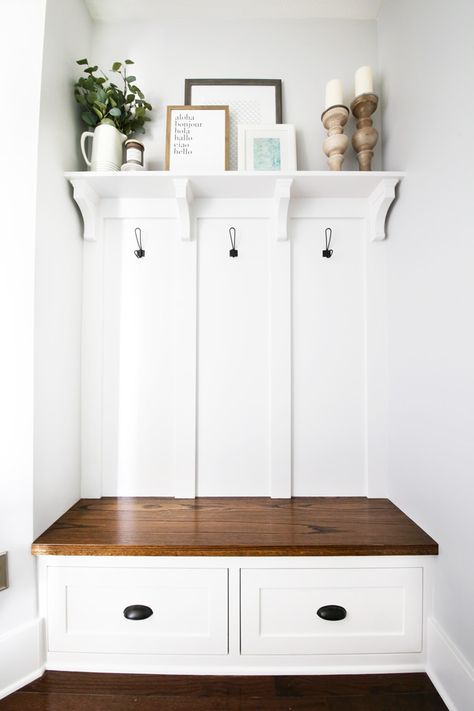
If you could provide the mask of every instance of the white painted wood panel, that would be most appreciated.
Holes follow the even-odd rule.
[[[104,454],[103,491],[105,495],[174,495],[174,349],[176,309],[175,304],[175,223],[171,219],[136,219],[108,220],[105,235],[106,255],[104,277]],[[137,259],[133,252],[137,247],[134,230],[141,227],[145,258]]]
[[[186,589],[197,586],[188,572],[196,572],[199,581],[212,582],[222,595],[219,599],[228,599],[228,653],[194,653],[188,645],[183,653],[149,652],[137,640],[138,652],[128,653],[115,648],[113,654],[97,649],[94,623],[89,616],[83,623],[78,617],[70,623],[75,625],[79,641],[79,626],[84,629],[79,643],[84,651],[47,650],[47,668],[80,671],[162,673],[255,674],[293,673],[308,674],[337,673],[373,673],[423,670],[426,659],[425,625],[431,611],[432,593],[431,568],[432,556],[392,556],[332,557],[164,557],[40,556],[38,563],[40,602],[40,614],[45,620],[49,639],[51,626],[57,625],[60,635],[64,635],[66,594],[65,585],[86,587],[91,584],[102,595],[112,579],[101,574],[109,572],[120,577],[120,585],[113,585],[112,599],[123,586],[134,594],[145,590],[153,579],[152,587],[171,571],[185,573]],[[279,574],[279,580],[272,579],[267,587],[277,590],[289,588],[289,602],[292,594],[303,594],[314,586],[314,575],[318,575],[318,588],[322,589],[322,576],[337,575],[346,583],[335,588],[335,578],[323,577],[327,590],[348,595],[359,591],[359,600],[366,595],[365,588],[379,593],[384,596],[386,588],[406,587],[409,608],[422,590],[422,638],[415,651],[377,652],[378,634],[363,653],[306,652],[292,653],[241,653],[240,609],[247,622],[249,614],[259,614],[254,609],[256,590],[264,581],[262,574]],[[229,574],[227,588],[222,587],[220,578],[214,579],[207,572],[226,570]],[[256,576],[250,587],[246,585],[247,594],[241,597],[241,569],[248,581],[249,572]],[[275,642],[291,648],[291,635]],[[287,615],[282,624],[294,624],[294,615]],[[369,584],[369,578],[360,578],[374,572],[375,586]],[[171,589],[178,579],[168,577],[167,581]],[[410,577],[416,581],[413,591],[407,583]],[[354,611],[354,599],[350,598],[347,609]],[[305,586],[304,574],[311,574],[310,583]],[[406,626],[413,630],[408,612]],[[156,578],[140,577],[148,571]],[[192,620],[190,629],[202,623]],[[369,618],[367,632],[374,626]],[[67,572],[72,569],[76,571],[73,578]],[[309,611],[315,611],[312,598]],[[54,574],[53,569],[66,571]],[[303,631],[308,632],[303,619]],[[216,610],[221,609],[217,599]],[[251,633],[256,632],[252,622]],[[125,607],[126,599],[120,601]]]
[[[293,495],[366,495],[365,433],[365,310],[364,294],[365,272],[365,237],[362,220],[338,219],[305,219],[291,220],[293,310]],[[322,257],[325,227],[331,227],[333,256],[328,259]]]
[[[86,568],[63,567],[49,569],[48,574],[49,595],[48,600],[48,617],[49,621],[48,648],[52,651],[146,654],[227,654],[227,569],[214,570],[123,568]],[[148,605],[153,611],[152,616],[144,620],[131,620],[124,618],[123,610],[133,604]]]
[[[237,495],[247,496],[270,495],[269,453],[269,224],[266,220],[201,219],[198,223],[198,334],[197,495]],[[238,258],[230,258],[230,226],[236,227]]]
[[[417,652],[421,651],[422,631],[422,569],[381,568],[377,569],[305,570],[242,570],[241,587],[241,648],[243,654],[347,654]],[[337,621],[322,620],[316,613],[324,605],[340,605],[348,611],[345,619]]]

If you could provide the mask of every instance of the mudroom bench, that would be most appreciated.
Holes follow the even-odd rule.
[[[261,498],[121,498],[82,499],[35,541],[31,549],[38,558],[41,613],[46,627],[47,668],[64,670],[149,672],[154,673],[313,673],[414,670],[423,668],[426,621],[430,609],[432,564],[438,544],[388,500],[359,497],[273,499]]]

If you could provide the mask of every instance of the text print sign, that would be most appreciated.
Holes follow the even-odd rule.
[[[165,169],[173,171],[183,171],[200,170],[207,171],[228,170],[229,123],[229,106],[167,106],[166,146]]]

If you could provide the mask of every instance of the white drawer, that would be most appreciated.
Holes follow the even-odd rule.
[[[422,644],[422,568],[383,568],[376,569],[243,569],[241,573],[241,654],[343,654],[420,652]],[[328,605],[336,605],[346,609],[346,618],[336,621],[321,619],[317,613],[320,608]]]
[[[49,567],[48,572],[48,646],[50,651],[121,653],[186,654],[227,654],[228,648],[227,640],[228,576],[226,569],[192,569]],[[124,618],[125,608],[137,604],[149,607],[154,613],[146,619],[132,620]]]

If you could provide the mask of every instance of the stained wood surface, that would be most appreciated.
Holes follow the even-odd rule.
[[[258,676],[159,676],[128,674],[103,674],[60,672],[48,671],[41,678],[0,702],[0,711],[130,711],[151,711],[159,708],[168,711],[413,711],[443,711],[447,709],[427,675],[423,673],[399,674],[264,677]]]
[[[199,498],[195,499],[106,497],[101,499],[81,499],[32,544],[32,552],[36,555],[221,556],[325,556],[358,555],[429,555],[438,553],[437,543],[387,499],[368,499],[364,497],[270,499],[266,498]]]

